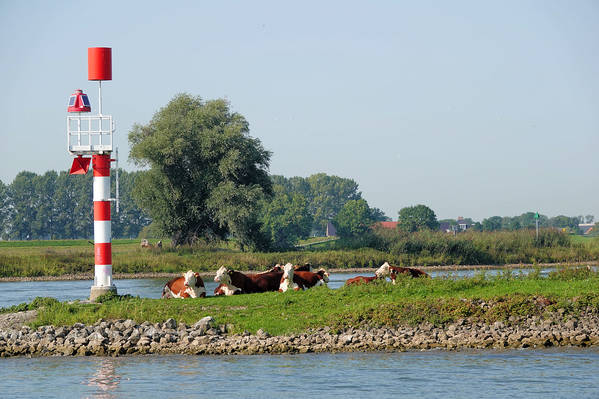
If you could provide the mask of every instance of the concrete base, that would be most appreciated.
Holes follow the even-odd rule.
[[[90,296],[90,301],[93,302],[100,296],[107,293],[108,292],[114,292],[116,295],[117,291],[116,286],[112,285],[113,286],[93,286],[91,287]]]

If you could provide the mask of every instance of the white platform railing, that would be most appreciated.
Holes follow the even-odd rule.
[[[67,118],[67,135],[68,151],[74,155],[86,155],[107,153],[113,151],[113,143],[114,123],[111,116],[107,115],[69,115]]]

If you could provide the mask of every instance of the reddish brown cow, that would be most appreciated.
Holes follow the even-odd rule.
[[[369,277],[359,276],[346,280],[346,285],[356,284],[361,283],[369,283],[377,279],[382,278],[384,279],[390,272],[390,266],[386,261],[383,265],[378,268],[375,272],[375,276]]]
[[[396,282],[396,278],[398,274],[405,274],[410,276],[413,278],[420,278],[418,277],[430,278],[430,276],[425,272],[419,269],[413,268],[403,267],[389,266],[390,274],[390,278],[393,284],[397,283]]]
[[[320,269],[319,271],[315,273],[308,271],[299,271],[296,269],[293,276],[293,282],[298,285],[302,289],[307,289],[315,286],[324,285],[328,284],[328,280],[329,275],[324,269]]]
[[[306,263],[306,264],[299,266],[301,265],[295,265],[294,267],[294,271],[299,272],[297,271],[308,272],[313,272],[312,267],[310,263]]]
[[[162,292],[162,298],[190,298],[205,297],[206,293],[203,281],[199,274],[189,270],[180,277],[174,278],[166,283]]]
[[[226,285],[228,289],[228,293],[225,295],[233,295],[237,289],[244,293],[253,293],[271,291],[278,291],[283,272],[268,272],[257,274],[244,274],[233,270],[229,270],[223,266],[217,272],[214,281]]]
[[[369,283],[379,278],[376,276],[369,277],[363,276],[356,276],[358,277],[351,278],[347,280],[346,280],[345,284],[348,285],[356,284]]]

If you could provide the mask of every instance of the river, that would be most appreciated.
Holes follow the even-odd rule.
[[[557,349],[496,351],[492,350],[455,352],[441,351],[382,353],[350,353],[293,355],[215,356],[154,355],[111,358],[92,357],[60,358],[16,358],[0,359],[0,395],[5,398],[55,397],[64,398],[165,398],[180,397],[283,398],[423,398],[586,398],[599,397],[599,349]]]
[[[52,297],[62,301],[82,300],[89,298],[90,288],[93,282],[89,280],[68,280],[64,281],[36,281],[14,282],[0,282],[0,308],[32,301],[36,296]],[[120,295],[128,294],[145,298],[161,298],[162,288],[168,279],[162,279],[125,279],[115,280],[115,284]],[[481,270],[440,270],[428,272],[434,278],[463,278],[472,276]],[[364,273],[331,273],[328,286],[333,289],[341,287],[347,279],[360,275],[373,275],[373,273],[362,272]],[[212,294],[217,285],[212,279],[204,279],[208,296]],[[488,275],[494,275],[505,271],[502,269],[487,269],[483,271]],[[510,269],[510,273],[529,273],[533,269]],[[541,275],[547,275],[552,269],[546,268],[541,270]]]
[[[14,358],[0,359],[0,398],[50,397],[63,398],[121,398],[207,397],[280,398],[286,396],[296,398],[422,398],[584,398],[599,397],[599,348],[559,348],[535,350],[436,351],[385,353],[336,353],[293,355],[222,356],[149,355],[145,356],[126,356],[117,358],[83,357]],[[37,296],[50,296],[62,300],[85,299],[89,294],[91,281],[44,281],[40,282],[0,282],[0,307],[26,302]],[[115,281],[120,293],[158,299],[165,279],[125,279]],[[460,278],[473,275],[476,271],[464,270],[457,272],[437,271],[430,274],[438,278]],[[334,290],[357,273],[333,273],[329,286]],[[210,294],[217,284],[207,279],[207,288]],[[488,274],[501,274],[502,270],[490,270]],[[513,273],[526,273],[531,270],[514,270]],[[547,274],[551,269],[544,269],[541,274]]]

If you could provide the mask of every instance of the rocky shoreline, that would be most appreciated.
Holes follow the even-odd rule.
[[[217,325],[211,317],[206,317],[191,326],[170,319],[163,323],[154,324],[147,322],[138,324],[132,320],[99,321],[92,325],[77,324],[65,327],[44,326],[34,329],[26,326],[0,329],[0,357],[25,356],[109,356],[145,354],[193,354],[197,355],[306,353],[313,352],[388,351],[426,350],[431,349],[457,350],[475,348],[493,348],[497,349],[572,346],[583,347],[599,345],[599,316],[595,309],[588,309],[576,317],[564,315],[560,310],[543,319],[539,316],[523,317],[511,316],[508,321],[488,324],[462,319],[441,328],[426,323],[413,327],[349,329],[336,333],[327,327],[296,335],[272,336],[261,329],[256,333],[231,334],[227,332],[231,326]]]

